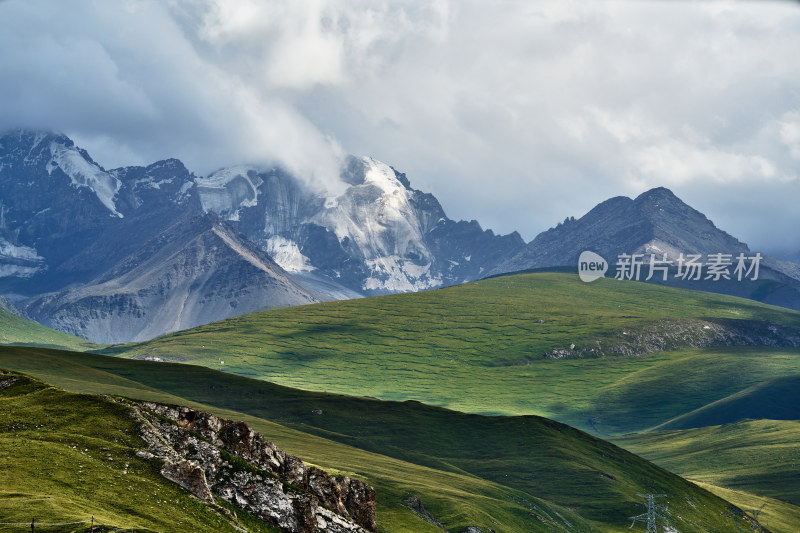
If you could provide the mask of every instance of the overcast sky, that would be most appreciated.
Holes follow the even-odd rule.
[[[451,218],[475,219],[499,233],[518,230],[527,241],[568,216],[581,216],[597,203],[616,195],[635,196],[652,187],[665,186],[757,251],[800,249],[800,2],[512,1],[310,1],[204,0],[166,1],[0,0],[0,128],[33,127],[63,131],[107,168],[178,157],[197,175],[237,163],[283,164],[316,185],[332,183],[342,154],[370,155],[406,173],[414,187],[436,194]]]

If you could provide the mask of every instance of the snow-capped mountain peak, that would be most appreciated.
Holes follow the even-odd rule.
[[[431,274],[432,257],[424,242],[422,225],[411,203],[414,192],[405,187],[391,167],[370,157],[350,158],[347,170],[350,186],[333,202],[327,201],[324,207],[312,218],[312,222],[326,228],[335,234],[340,243],[353,242],[358,248],[367,274],[360,289],[371,291],[397,291],[420,290],[436,287],[442,284],[442,278]]]
[[[483,231],[477,223],[456,223],[446,218],[440,205],[433,196],[414,190],[405,176],[375,158],[350,156],[344,162],[340,176],[345,189],[337,195],[315,192],[300,180],[278,167],[266,171],[250,166],[229,167],[195,180],[204,211],[214,212],[246,234],[287,271],[325,276],[353,290],[370,294],[427,289],[466,279],[480,273],[481,266],[458,266],[465,255],[472,255],[474,238],[486,244],[486,260],[506,253],[506,248],[515,249],[524,244],[517,235],[508,240]],[[438,256],[445,251],[456,255],[445,259]]]
[[[122,219],[123,215],[116,209],[115,198],[121,187],[121,182],[112,174],[104,171],[96,164],[87,160],[74,146],[69,146],[53,141],[49,146],[52,158],[46,167],[49,175],[58,167],[70,178],[73,187],[86,187],[91,189],[104,206],[116,216]],[[42,141],[37,136],[38,141],[35,145]]]
[[[364,183],[376,186],[386,193],[397,196],[401,195],[405,197],[405,193],[409,192],[398,179],[393,169],[387,164],[366,156],[361,158],[365,166],[365,174]]]

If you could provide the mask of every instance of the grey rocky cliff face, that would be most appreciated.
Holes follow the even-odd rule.
[[[98,342],[109,343],[146,340],[162,334],[196,326],[265,308],[313,303],[325,299],[297,282],[277,265],[268,255],[213,214],[209,213],[186,217],[140,247],[137,252],[123,258],[105,274],[82,286],[57,293],[42,295],[28,303],[27,310],[31,318],[45,325]]]
[[[435,196],[412,189],[406,176],[388,165],[370,158],[348,157],[341,174],[344,190],[334,195],[311,190],[295,177],[279,169],[265,171],[247,167],[223,169],[206,178],[197,179],[199,193],[204,210],[214,212],[272,255],[278,264],[293,273],[314,273],[351,290],[366,295],[422,290],[474,280],[523,248],[524,242],[517,232],[502,237],[481,228],[476,221],[450,221]]]
[[[327,532],[332,533],[363,533],[376,531],[375,490],[365,482],[347,477],[334,477],[317,467],[305,465],[299,458],[289,455],[244,423],[224,419],[186,407],[171,407],[148,402],[131,404],[142,419],[142,435],[150,448],[140,455],[158,457],[164,461],[162,475],[184,487],[201,500],[212,503],[214,494],[283,531],[297,533]]]

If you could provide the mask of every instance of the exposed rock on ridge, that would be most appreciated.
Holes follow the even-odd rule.
[[[186,407],[170,407],[148,402],[130,404],[142,418],[142,435],[150,448],[141,455],[155,455],[164,461],[162,475],[184,487],[202,500],[212,503],[214,494],[284,531],[295,533],[363,533],[376,531],[375,490],[361,480],[334,477],[317,467],[305,465],[301,460],[284,452],[244,423],[224,419]]]
[[[640,328],[627,330],[589,343],[575,344],[559,349],[555,349],[545,354],[548,359],[598,357],[608,355],[618,355],[631,356],[690,347],[695,348],[730,346],[763,346],[796,348],[800,347],[800,329],[790,326],[770,322],[740,319],[675,319],[671,320],[661,320]]]
[[[555,227],[541,233],[514,257],[491,272],[496,274],[534,268],[570,265],[577,265],[579,255],[585,250],[593,250],[612,262],[618,254],[653,253],[659,256],[666,252],[673,260],[680,253],[729,253],[748,252],[748,246],[719,229],[704,215],[683,202],[668,189],[661,187],[647,191],[634,199],[624,197],[614,197],[599,204],[580,219],[569,218]]]

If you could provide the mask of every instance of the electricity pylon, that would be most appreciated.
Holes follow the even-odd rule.
[[[647,499],[647,512],[637,516],[629,517],[633,521],[629,529],[632,529],[636,522],[646,522],[646,533],[658,533],[658,522],[661,521],[667,525],[671,524],[662,513],[667,513],[666,507],[661,505],[656,502],[656,498],[666,497],[666,494],[638,494],[636,495]]]

